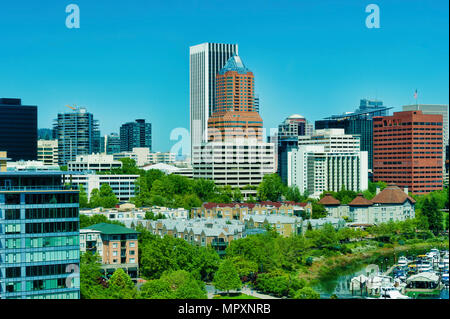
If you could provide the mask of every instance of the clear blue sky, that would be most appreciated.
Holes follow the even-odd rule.
[[[261,100],[261,114],[266,128],[275,127],[290,114],[298,113],[313,121],[329,115],[354,110],[361,98],[377,98],[400,111],[401,105],[414,103],[413,92],[418,89],[420,103],[448,103],[449,97],[449,9],[447,0],[392,0],[386,1],[286,0],[213,0],[107,1],[103,0],[0,1],[0,97],[20,97],[24,104],[38,105],[38,124],[40,128],[50,127],[58,112],[69,111],[64,105],[71,104],[87,107],[99,121],[102,134],[119,131],[120,124],[142,117],[153,123],[153,150],[168,151],[175,142],[169,140],[171,129],[178,127],[189,129],[189,46],[205,42],[239,43],[239,54],[245,63],[255,74],[256,90]],[[67,29],[65,7],[71,3],[78,4],[81,12],[81,29]],[[367,29],[365,6],[375,2],[380,8],[381,29]]]

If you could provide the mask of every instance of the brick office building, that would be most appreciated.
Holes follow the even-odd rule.
[[[373,157],[374,181],[382,181],[395,184],[402,187],[407,187],[414,194],[424,194],[436,190],[442,189],[443,185],[442,165],[443,157],[442,147],[443,139],[443,115],[436,115],[424,114],[420,111],[405,111],[403,112],[396,112],[391,116],[373,117]]]

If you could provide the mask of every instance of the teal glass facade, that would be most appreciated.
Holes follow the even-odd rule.
[[[79,264],[79,213],[78,190],[61,186],[61,172],[19,172],[9,173],[0,173],[0,299],[80,299]],[[34,181],[42,181],[46,186],[28,185]]]

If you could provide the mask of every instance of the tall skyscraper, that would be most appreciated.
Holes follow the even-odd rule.
[[[92,113],[87,112],[86,108],[74,108],[73,112],[63,113],[59,113],[57,119],[55,119],[54,128],[56,136],[58,140],[59,165],[66,165],[68,161],[74,160],[77,155],[91,154],[100,151],[100,135],[98,127],[98,121],[93,119],[94,117]]]
[[[78,190],[63,186],[62,179],[64,172],[56,171],[9,171],[0,173],[0,299],[80,299],[79,258],[80,252],[79,239],[79,205]]]
[[[303,136],[306,134],[307,122],[305,118],[301,115],[297,114],[293,114],[287,118],[280,124],[278,128],[277,139],[277,172],[283,182],[283,183],[287,184],[288,182],[287,167],[288,161],[288,152],[298,148],[298,136]]]
[[[120,138],[119,134],[115,133],[111,133],[111,134],[103,136],[102,135],[101,142],[101,148],[100,153],[103,153],[111,155],[120,152],[121,145]]]
[[[394,112],[393,116],[373,117],[373,159],[374,181],[383,181],[387,183],[393,183],[400,187],[407,187],[413,194],[423,194],[442,189],[443,185],[442,167],[443,163],[443,150],[442,146],[443,140],[443,119],[442,115],[423,114],[422,111],[406,111],[402,112]]]
[[[200,144],[207,141],[207,136],[208,120],[213,111],[214,104],[216,99],[216,75],[224,66],[231,56],[238,53],[238,44],[207,43],[204,43],[190,47],[190,122],[191,144],[191,155],[194,144]]]
[[[258,112],[255,111],[254,104],[254,77],[252,72],[244,66],[240,57],[234,54],[216,76],[216,101],[211,115],[208,121],[208,140],[221,141],[236,138],[253,138],[262,142],[262,120]]]
[[[444,180],[448,185],[449,176],[448,163],[449,159],[448,156],[448,152],[446,152],[446,148],[448,148],[449,142],[449,105],[425,104],[417,104],[415,105],[406,105],[402,107],[402,111],[409,111],[420,110],[424,114],[434,114],[438,115],[439,114],[443,116],[443,143],[444,161],[443,166]]]
[[[134,122],[129,122],[122,125],[120,129],[120,151],[131,151],[135,148],[139,148],[144,147],[152,149],[152,127],[151,123],[146,123],[145,119],[138,119]]]
[[[12,161],[25,160],[37,160],[37,106],[22,105],[21,99],[11,98],[0,98],[0,150],[7,151],[9,157]]]

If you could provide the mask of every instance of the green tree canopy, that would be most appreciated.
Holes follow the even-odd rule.
[[[236,290],[241,288],[242,284],[241,280],[237,271],[234,265],[231,260],[225,258],[214,275],[213,283],[216,289],[228,292],[230,290]]]

